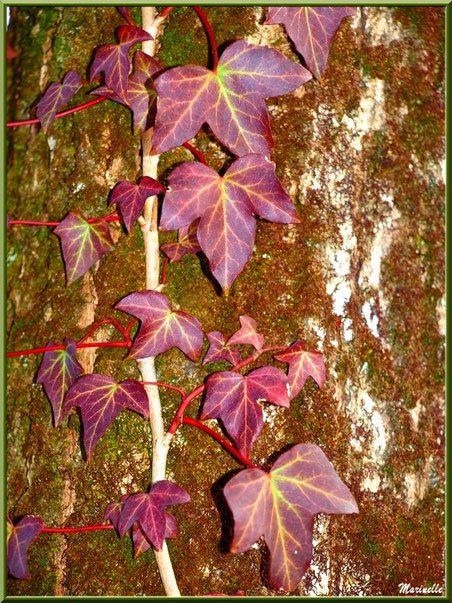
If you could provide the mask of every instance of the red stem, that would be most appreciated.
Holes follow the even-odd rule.
[[[92,531],[110,529],[114,529],[114,525],[94,525],[92,526],[86,526],[75,528],[43,528],[40,532],[53,533],[72,533]]]
[[[189,143],[187,142],[182,144],[182,146],[186,148],[188,150],[202,163],[207,166],[207,162],[201,152],[199,151],[193,146]]]
[[[158,16],[161,18],[165,18],[166,17],[173,11],[175,7],[167,6],[169,7],[166,7],[160,12]]]
[[[100,103],[108,99],[105,97],[100,97],[94,100],[90,101],[83,104],[64,111],[56,114],[55,119],[63,117],[72,114]],[[39,119],[29,119],[31,120],[26,120],[6,123],[6,127],[16,127],[26,125],[31,125],[39,123]]]
[[[23,356],[54,351],[62,350],[66,349],[64,345],[54,345],[56,346],[51,346],[18,351],[9,352],[5,355],[8,357],[14,357]],[[127,341],[115,341],[113,342],[83,343],[77,343],[76,346],[77,349],[89,348],[106,347],[118,348],[121,347],[131,347]]]
[[[167,283],[166,275],[166,271],[168,263],[168,258],[165,257],[162,264],[162,265],[161,284],[164,285]]]
[[[191,425],[205,432],[217,441],[239,460],[242,463],[251,468],[258,469],[258,467],[250,461],[250,459],[243,455],[237,450],[224,438],[216,432],[211,429],[202,423],[193,419],[185,417],[181,420],[183,424]]]
[[[176,391],[184,398],[186,397],[186,393],[183,389],[173,385],[160,382],[153,382],[141,381],[140,383],[143,385],[151,385],[163,387],[172,390]]]
[[[49,221],[49,222],[30,220],[9,220],[8,225],[22,225],[45,226],[58,226],[61,222],[55,222]],[[100,217],[86,219],[88,223],[92,223],[100,221],[110,222],[113,221],[119,221],[120,217],[116,214],[109,214],[111,215]]]
[[[200,18],[205,28],[208,35],[210,41],[211,49],[213,60],[213,71],[215,74],[217,69],[218,63],[218,51],[215,36],[211,26],[205,14],[201,8],[197,6],[193,6],[193,8]]]
[[[116,328],[123,336],[127,341],[127,335],[126,331],[122,325],[117,320],[113,318],[114,319],[105,319],[100,321],[93,326],[90,331],[81,338],[78,342],[78,344],[82,343],[87,339],[100,327],[105,324],[110,324]]]

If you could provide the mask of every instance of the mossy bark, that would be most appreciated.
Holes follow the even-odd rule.
[[[293,94],[269,101],[278,175],[293,197],[302,223],[289,226],[259,222],[254,255],[225,300],[206,274],[205,260],[191,256],[169,267],[166,292],[175,305],[199,318],[206,330],[235,331],[240,313],[256,318],[269,346],[304,339],[311,347],[322,347],[329,374],[322,391],[310,380],[288,410],[266,406],[267,423],[252,453],[258,463],[292,443],[311,442],[319,444],[358,500],[360,515],[316,519],[314,561],[295,595],[397,595],[400,582],[415,586],[444,585],[444,178],[444,9],[439,7],[359,8],[356,16],[345,21],[334,43],[323,82],[310,82]],[[33,383],[41,359],[36,355],[8,360],[8,510],[13,518],[35,513],[50,526],[101,523],[105,505],[124,494],[146,489],[149,484],[150,436],[147,424],[136,415],[123,413],[101,440],[89,466],[83,458],[78,415],[54,430],[49,405],[41,387]],[[139,139],[131,134],[129,110],[109,102],[57,121],[47,137],[36,125],[8,131],[8,212],[12,218],[57,220],[74,208],[89,216],[104,215],[109,191],[118,180],[139,177]],[[95,320],[120,315],[111,308],[122,296],[144,287],[143,246],[138,226],[130,237],[116,229],[117,248],[81,279],[66,289],[57,238],[46,228],[13,227],[8,233],[8,350],[26,349],[71,336],[78,339]],[[221,485],[238,465],[212,441],[187,426],[181,429],[169,454],[169,477],[190,492],[192,503],[179,511],[180,537],[169,544],[182,594],[195,596],[214,590],[231,593],[240,588],[250,595],[276,595],[265,584],[260,549],[235,556],[225,552],[232,525],[221,494]],[[114,41],[113,30],[122,23],[119,14],[109,7],[15,8],[10,27],[12,45],[20,54],[8,64],[8,119],[28,118],[46,86],[72,68],[85,75],[95,46]],[[113,532],[62,536],[42,534],[30,548],[31,582],[8,580],[8,595],[163,595],[152,553],[133,561],[129,539],[119,540]],[[294,60],[299,60],[280,26],[264,26],[261,8],[213,7],[206,9],[220,44],[245,36],[255,43],[270,43]],[[164,65],[208,61],[207,42],[194,12],[180,7],[171,14],[159,52]],[[158,359],[159,379],[191,390],[208,374],[174,349]],[[79,355],[86,369],[122,378],[139,377],[133,361],[123,361],[122,350],[96,350]],[[220,169],[231,159],[205,128],[194,141],[212,167]],[[160,166],[162,183],[177,162],[193,160],[187,150],[179,149],[163,155]],[[167,426],[178,404],[177,395],[163,391],[164,416]],[[97,336],[103,340],[113,335],[107,326]],[[73,102],[82,102],[82,91]]]

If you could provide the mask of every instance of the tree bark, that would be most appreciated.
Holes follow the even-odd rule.
[[[238,315],[254,316],[269,345],[288,344],[299,338],[324,351],[328,381],[321,391],[311,380],[287,410],[265,405],[266,425],[251,455],[259,463],[291,444],[309,442],[320,445],[356,498],[361,512],[355,516],[318,516],[315,523],[314,559],[295,595],[398,596],[400,583],[444,586],[444,116],[444,7],[364,7],[344,22],[333,44],[324,81],[310,82],[292,94],[268,101],[275,143],[276,172],[294,200],[301,220],[299,226],[259,222],[254,254],[225,301],[207,272],[205,260],[192,256],[168,267],[167,295],[175,305],[199,318],[206,332],[216,330],[229,334],[238,328]],[[50,406],[40,386],[33,385],[40,356],[8,359],[7,421],[8,513],[15,519],[25,514],[39,514],[48,526],[101,524],[105,505],[125,494],[147,490],[152,452],[148,425],[137,415],[122,413],[99,443],[89,466],[83,457],[78,415],[56,429],[52,427]],[[131,134],[129,110],[108,102],[57,121],[47,136],[36,126],[8,130],[8,212],[11,218],[58,220],[75,208],[89,217],[106,214],[108,193],[118,180],[135,180],[140,174],[140,139]],[[18,227],[8,230],[7,350],[31,348],[68,337],[80,338],[95,320],[121,315],[111,307],[126,294],[145,288],[142,233],[137,225],[130,237],[114,226],[117,245],[95,268],[67,289],[57,239],[48,228]],[[226,552],[233,525],[220,490],[238,464],[215,444],[189,426],[179,429],[168,456],[168,477],[190,492],[192,503],[174,511],[179,521],[180,537],[168,543],[182,595],[244,591],[250,596],[275,596],[261,574],[262,545],[238,556]],[[86,75],[94,47],[114,41],[113,30],[124,22],[113,7],[16,7],[10,23],[11,43],[20,55],[8,63],[8,120],[26,119],[47,85],[72,69]],[[164,595],[151,551],[133,561],[129,539],[119,540],[113,531],[70,535],[41,534],[30,548],[31,581],[8,580],[8,595]],[[295,61],[299,59],[280,26],[264,26],[260,7],[208,7],[206,11],[220,44],[246,36],[251,43],[272,44]],[[179,7],[170,15],[159,56],[166,67],[187,63],[208,64],[208,43],[193,10]],[[207,368],[195,365],[175,349],[156,359],[157,378],[191,391],[207,374]],[[121,378],[140,378],[134,361],[123,361],[124,350],[88,350],[79,355],[85,369]],[[219,170],[232,159],[206,128],[191,142],[204,153],[211,167]],[[181,147],[162,157],[158,174],[163,185],[175,164],[194,159]],[[180,400],[175,393],[161,392],[164,422],[167,429]],[[105,326],[95,337],[103,341],[114,334]],[[174,233],[164,233],[161,241],[174,240]],[[82,92],[73,103],[84,102]]]

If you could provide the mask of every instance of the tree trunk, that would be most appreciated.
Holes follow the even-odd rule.
[[[332,48],[324,81],[310,82],[292,94],[268,101],[275,143],[277,173],[294,200],[301,222],[297,226],[259,222],[254,254],[225,300],[206,273],[206,262],[193,255],[169,267],[166,293],[175,305],[199,318],[206,332],[216,330],[229,334],[238,328],[238,315],[254,316],[269,345],[288,344],[299,338],[324,351],[328,382],[321,390],[310,380],[288,410],[265,405],[266,425],[252,452],[258,463],[291,444],[309,442],[319,445],[356,497],[361,512],[355,516],[317,516],[313,561],[295,595],[398,595],[400,583],[444,588],[444,164],[444,7],[375,7],[358,9],[354,17],[344,21]],[[8,359],[7,421],[8,512],[14,520],[25,514],[39,514],[48,526],[101,524],[105,505],[124,494],[147,490],[151,453],[149,426],[137,415],[122,413],[98,444],[90,465],[83,458],[78,414],[56,429],[52,425],[50,406],[41,386],[33,385],[41,359],[38,355]],[[56,121],[47,137],[37,125],[8,130],[8,212],[11,218],[57,220],[75,208],[89,217],[106,215],[109,190],[120,180],[134,180],[140,176],[140,139],[131,135],[130,112],[118,104],[107,102]],[[114,226],[117,247],[92,270],[67,289],[57,237],[47,227],[10,227],[7,242],[8,287],[7,310],[8,350],[26,349],[82,336],[95,321],[121,315],[111,308],[121,297],[145,287],[142,234],[136,225],[130,237]],[[192,503],[176,510],[181,535],[168,543],[182,595],[201,595],[213,590],[231,594],[239,588],[254,596],[277,595],[265,583],[260,545],[239,556],[225,552],[232,525],[220,488],[238,464],[213,442],[189,426],[181,427],[169,452],[168,477],[191,493]],[[19,56],[8,63],[8,120],[27,119],[46,86],[73,68],[85,77],[95,47],[114,41],[113,30],[124,22],[113,7],[68,7],[15,7],[10,21],[11,43]],[[164,594],[151,551],[133,561],[130,540],[109,531],[67,535],[41,534],[29,549],[30,581],[8,580],[8,595],[136,596]],[[219,44],[246,36],[250,43],[273,45],[292,59],[299,60],[280,26],[264,26],[260,7],[206,7]],[[176,8],[168,20],[159,56],[166,67],[187,63],[207,64],[209,50],[202,27],[191,8]],[[175,348],[157,359],[158,379],[191,390],[208,374]],[[118,380],[139,377],[135,362],[124,359],[124,350],[96,349],[78,354],[86,371],[104,373]],[[218,171],[231,159],[205,128],[193,142]],[[159,170],[163,185],[174,165],[193,157],[181,147],[162,157]],[[166,427],[179,404],[176,393],[161,392]],[[108,326],[96,333],[98,341],[114,336]],[[164,233],[161,241],[174,240],[174,233]],[[84,102],[81,91],[73,103]]]

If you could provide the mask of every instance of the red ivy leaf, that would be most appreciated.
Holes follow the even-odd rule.
[[[280,183],[275,174],[275,164],[261,155],[248,155],[235,161],[222,178],[210,168],[200,163],[185,163],[177,167],[171,174],[169,180],[170,188],[165,196],[160,224],[163,230],[177,229],[192,223],[196,218],[200,218],[197,237],[201,248],[208,258],[212,272],[224,290],[228,290],[233,281],[243,268],[252,253],[256,229],[254,213],[270,221],[284,223],[297,223],[298,221],[291,199]]]
[[[227,362],[234,366],[240,361],[240,354],[237,348],[226,343],[226,337],[220,332],[215,331],[207,333],[207,337],[210,343],[210,346],[203,360],[203,365],[212,362],[226,361]]]
[[[252,153],[258,153],[269,156],[273,144],[265,98],[279,96],[296,89],[312,77],[306,69],[284,57],[281,53],[268,47],[252,46],[240,40],[231,44],[222,54],[216,73],[200,66],[190,65],[170,69],[158,77],[155,84],[158,96],[156,122],[153,141],[156,152],[161,153],[182,144],[195,136],[204,122],[208,123],[219,140],[236,155],[241,156]]]
[[[136,24],[132,16],[131,15],[130,10],[128,6],[117,6],[116,8],[121,15],[127,22],[128,24],[132,26],[136,26]]]
[[[169,521],[165,514],[165,507],[172,505],[190,502],[190,497],[186,491],[170,481],[163,480],[153,484],[148,493],[138,493],[127,496],[119,512],[118,531],[121,538],[137,522],[142,531],[144,536],[157,550],[161,550],[164,538],[175,533],[173,517]]]
[[[153,78],[157,72],[162,71],[162,67],[159,62],[142,51],[136,51],[134,54],[134,68],[132,74],[128,76],[127,91],[126,97],[122,97],[106,86],[100,86],[89,93],[98,96],[104,96],[129,108],[133,114],[133,127],[134,133],[141,133],[149,128],[154,124],[156,109],[156,93],[153,86]]]
[[[84,372],[83,369],[77,360],[76,351],[76,342],[71,339],[64,339],[65,350],[61,350],[45,352],[36,379],[36,383],[43,385],[52,407],[54,423],[55,427],[61,424],[62,420],[67,416],[69,410],[63,411],[63,403],[66,393],[78,376]],[[47,347],[56,345],[48,342]]]
[[[83,426],[83,439],[88,459],[90,460],[98,441],[123,409],[128,408],[149,417],[147,395],[142,384],[134,380],[127,380],[117,383],[111,377],[99,374],[91,374],[79,378],[66,394],[63,411],[68,411],[72,406],[80,407]]]
[[[196,232],[200,221],[198,219],[188,226],[185,226],[179,229],[178,234],[178,241],[175,243],[167,243],[162,245],[160,249],[169,259],[171,263],[181,260],[186,254],[197,254],[201,249],[199,245]]]
[[[116,308],[137,318],[142,322],[130,352],[131,357],[137,359],[155,356],[166,351],[172,347],[177,347],[192,360],[196,362],[200,357],[202,349],[203,333],[201,325],[197,319],[185,312],[173,311],[169,302],[165,295],[152,290],[142,290],[131,294],[116,304]]]
[[[241,344],[248,344],[254,346],[258,352],[262,349],[264,342],[264,337],[257,332],[257,323],[253,318],[246,316],[240,316],[239,319],[241,326],[239,330],[230,337],[227,343],[228,345]]]
[[[107,252],[111,251],[114,246],[107,223],[102,221],[94,222],[90,223],[77,212],[72,211],[68,214],[53,231],[61,239],[62,252],[65,265],[66,277],[68,286],[84,274],[90,268]]]
[[[132,527],[132,538],[134,558],[138,558],[143,553],[147,551],[152,545],[150,541],[147,538],[145,533],[138,522],[135,522]],[[171,513],[164,511],[165,521],[165,529],[164,538],[176,538],[179,533],[176,519]]]
[[[77,72],[72,70],[68,72],[64,78],[62,83],[58,82],[52,82],[36,106],[36,114],[44,131],[46,134],[55,118],[57,109],[65,106],[78,90],[82,84],[80,77]]]
[[[239,450],[243,455],[248,456],[254,442],[262,430],[263,424],[263,418],[262,407],[257,402],[263,400],[281,406],[289,407],[289,400],[287,392],[287,377],[281,370],[271,367],[263,367],[253,371],[246,376],[230,371],[215,373],[208,378],[207,382],[206,395],[201,420],[218,418],[222,420],[227,432],[235,442]]]
[[[317,79],[324,73],[331,44],[343,18],[355,14],[357,8],[349,7],[298,7],[269,7],[266,23],[271,24],[282,23],[298,51],[303,57],[307,66]]]
[[[303,341],[297,341],[287,349],[274,355],[274,358],[289,365],[288,377],[289,381],[291,399],[297,396],[304,386],[306,381],[309,376],[315,380],[320,388],[324,385],[326,377],[326,373],[323,355],[321,352],[307,350]]]
[[[242,553],[263,535],[271,554],[270,583],[273,588],[291,591],[295,589],[310,564],[312,553],[312,528],[314,514],[321,513],[346,514],[359,512],[354,497],[338,476],[322,450],[314,444],[298,444],[280,456],[269,473],[256,469],[247,469],[234,476],[225,487],[224,495],[234,515],[234,536],[230,552]]]
[[[132,46],[138,43],[153,39],[150,35],[142,29],[138,27],[129,25],[123,25],[118,30],[118,44],[110,44],[101,46],[96,52],[95,57],[90,70],[90,80],[92,81],[99,73],[104,72],[106,85],[127,103],[127,97],[128,79],[130,67],[129,52]]]
[[[28,553],[28,549],[31,543],[41,531],[44,526],[44,522],[40,517],[34,516],[26,516],[14,525],[8,517],[7,524],[7,570],[10,575],[19,579],[30,579],[30,575],[27,562]]]
[[[146,199],[153,196],[165,192],[164,187],[157,181],[150,177],[144,176],[140,178],[139,185],[129,181],[122,181],[116,184],[111,193],[109,201],[109,206],[116,203],[118,206],[126,228],[130,234],[133,225],[143,209]]]

